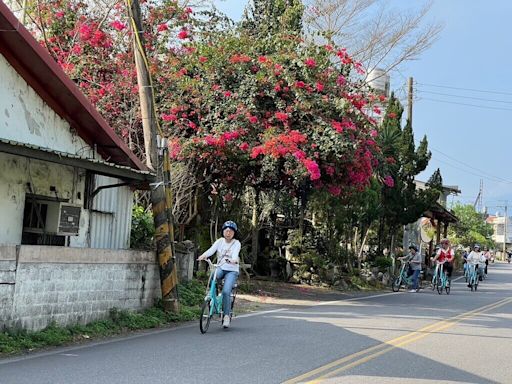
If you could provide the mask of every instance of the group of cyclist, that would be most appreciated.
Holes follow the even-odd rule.
[[[482,252],[480,244],[475,244],[473,248],[470,252],[464,251],[463,255],[464,271],[474,267],[478,275],[479,281],[482,281],[487,272],[489,261],[492,257],[492,253],[485,247]],[[447,285],[450,286],[451,282],[451,278],[453,271],[453,262],[455,258],[455,250],[450,246],[450,242],[446,237],[440,241],[440,247],[430,259],[432,265],[442,264],[444,272],[447,278]],[[409,292],[418,292],[419,288],[419,277],[421,270],[422,257],[418,252],[418,247],[413,244],[409,246],[407,255],[398,258],[399,260],[409,263],[409,270],[408,275],[412,277],[412,286]],[[471,288],[471,283],[467,286]]]

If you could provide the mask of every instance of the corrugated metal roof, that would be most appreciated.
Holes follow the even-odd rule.
[[[30,144],[13,141],[0,138],[0,152],[10,153],[16,155],[36,158],[44,161],[48,161],[67,165],[80,167],[86,169],[95,170],[100,173],[117,177],[122,177],[135,180],[150,181],[154,179],[154,174],[148,171],[144,171],[108,162],[104,160],[90,158],[86,158],[73,154],[59,151]],[[44,156],[37,156],[37,151],[51,156],[47,158]]]

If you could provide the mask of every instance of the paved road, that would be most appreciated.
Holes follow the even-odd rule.
[[[201,335],[196,324],[79,347],[62,349],[20,358],[0,361],[0,384],[45,383],[51,384],[202,383],[297,383],[301,382],[348,383],[512,383],[512,264],[496,264],[491,266],[488,279],[480,285],[478,292],[472,294],[461,280],[455,281],[450,295],[439,295],[430,290],[414,293],[388,293],[359,297],[312,306],[290,306],[235,319],[227,332],[214,323],[206,335]]]

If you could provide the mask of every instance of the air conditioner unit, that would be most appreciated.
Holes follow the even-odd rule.
[[[53,233],[62,236],[78,236],[81,212],[81,205],[59,202],[52,203],[48,204],[45,229],[47,233]]]

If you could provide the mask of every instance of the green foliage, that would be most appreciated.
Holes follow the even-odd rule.
[[[178,288],[178,292],[180,300],[181,305],[188,307],[191,307],[200,305],[204,299],[205,293],[205,285],[197,280],[192,280],[192,281],[179,284]]]
[[[61,327],[53,323],[43,330],[36,332],[30,332],[18,329],[10,329],[0,333],[0,355],[17,353],[25,351],[50,346],[64,345],[78,340],[109,336],[122,333],[128,331],[160,327],[173,322],[189,321],[199,318],[200,312],[200,305],[204,297],[205,286],[201,282],[193,281],[179,285],[179,290],[181,309],[179,314],[165,312],[159,304],[140,313],[116,308],[112,308],[107,319],[97,321],[84,325],[78,324],[66,327]]]
[[[153,218],[151,212],[147,212],[141,205],[134,205],[132,212],[132,224],[130,238],[130,244],[132,249],[144,249],[148,250],[154,248],[153,237],[155,232]]]
[[[453,243],[459,245],[466,247],[472,247],[474,243],[478,243],[482,246],[486,246],[490,248],[494,247],[494,243],[491,238],[492,236],[493,230],[491,225],[485,222],[485,218],[479,213],[475,209],[472,205],[464,205],[457,203],[452,210],[459,219],[459,221],[454,227],[453,225],[449,227],[449,236]]]
[[[374,260],[373,264],[381,270],[386,269],[392,266],[392,262],[391,258],[385,257],[378,257]]]
[[[383,224],[380,229],[381,237],[385,227],[389,234],[394,234],[399,227],[413,222],[419,218],[423,212],[433,205],[439,196],[442,181],[439,173],[434,175],[435,180],[428,184],[426,190],[417,190],[414,180],[416,176],[426,168],[431,157],[426,137],[424,137],[416,149],[414,141],[414,136],[411,123],[407,121],[406,125],[402,128],[400,123],[403,111],[401,104],[395,96],[391,95],[379,136],[379,143],[382,149],[384,161],[380,171],[382,176],[387,175],[391,176],[394,181],[394,187],[383,187],[382,194],[382,212]]]

